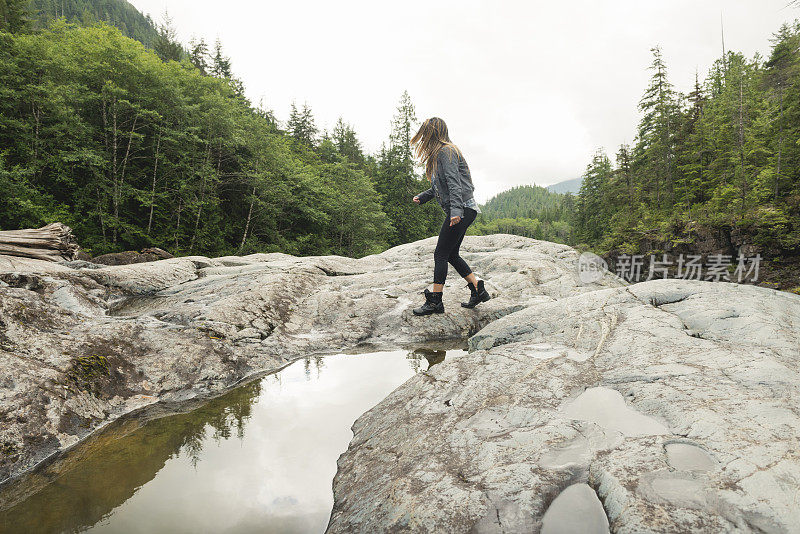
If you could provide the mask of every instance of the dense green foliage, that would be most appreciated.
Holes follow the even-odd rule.
[[[392,131],[388,147],[384,146],[378,155],[376,173],[376,187],[383,200],[383,207],[392,224],[393,230],[389,237],[390,244],[394,245],[414,241],[437,233],[444,216],[437,204],[433,201],[421,206],[408,202],[417,194],[430,187],[430,183],[415,172],[415,165],[411,149],[410,141],[414,133],[412,129],[417,120],[414,107],[407,92],[404,92],[392,124]]]
[[[617,250],[646,254],[674,244],[690,245],[698,229],[705,228],[739,236],[739,241],[752,242],[772,256],[800,253],[800,23],[782,26],[774,36],[770,57],[748,59],[733,51],[717,61],[704,81],[697,79],[693,89],[687,96],[676,91],[670,83],[660,49],[653,49],[652,76],[639,105],[642,116],[634,146],[620,146],[613,161],[600,149],[587,166],[578,196],[555,194],[534,186],[518,187],[500,194],[488,202],[471,233],[506,232],[590,247],[602,252]]]
[[[410,97],[403,93],[386,143],[376,155],[365,154],[354,129],[341,118],[330,132],[321,133],[309,105],[293,106],[284,129],[270,110],[249,103],[219,40],[211,48],[202,38],[182,46],[168,20],[156,27],[124,0],[0,0],[0,229],[34,227],[58,220],[72,226],[81,244],[95,253],[158,246],[175,253],[226,254],[276,250],[297,254],[340,254],[360,256],[436,234],[444,216],[434,201],[420,208],[410,199],[429,185],[420,175],[408,144],[417,121]],[[572,244],[583,244],[604,252],[613,250],[646,253],[656,244],[686,242],[699,226],[733,232],[777,253],[800,251],[800,22],[779,29],[767,60],[728,52],[686,96],[673,89],[659,48],[653,49],[652,78],[639,104],[642,117],[634,145],[619,147],[613,161],[600,149],[584,174],[579,195],[562,195],[537,186],[517,187],[491,198],[470,230],[470,234],[509,233]]]
[[[85,25],[101,21],[118,28],[126,36],[137,40],[149,47],[153,46],[158,36],[158,32],[152,20],[140,12],[126,0],[30,0],[28,10],[31,18],[35,25],[41,28],[45,28],[53,21],[59,18],[81,23]]]
[[[470,230],[471,234],[485,235],[496,233],[508,233],[563,243],[570,242],[571,232],[569,221],[574,208],[574,197],[551,192],[542,186],[517,186],[498,194],[481,207],[482,212]]]
[[[180,61],[170,61],[103,23],[82,27],[56,21],[47,30],[0,34],[0,226],[4,229],[39,226],[57,220],[72,226],[81,244],[96,253],[156,245],[176,253],[216,254],[276,250],[298,254],[333,253],[360,256],[399,243],[431,235],[437,213],[416,209],[410,198],[424,186],[407,154],[400,147],[414,120],[407,94],[400,105],[390,143],[376,159],[364,155],[352,128],[340,121],[332,137],[318,138],[313,128],[298,129],[292,120],[288,132],[280,131],[271,112],[253,108],[242,95],[242,86],[230,75],[230,63],[217,43],[214,53],[179,55]],[[205,75],[194,63],[200,59],[210,66]],[[313,123],[309,109],[302,114]]]
[[[30,16],[28,12],[28,0],[0,0],[0,31],[17,32],[25,30],[30,24]]]
[[[619,147],[614,166],[604,152],[598,151],[587,169],[577,201],[574,223],[575,240],[605,251],[616,249],[645,252],[646,243],[674,243],[691,238],[692,230],[701,226],[747,235],[751,241],[778,253],[800,249],[800,23],[782,26],[774,37],[770,57],[749,59],[733,51],[717,61],[704,81],[697,80],[688,96],[676,92],[670,83],[660,49],[653,49],[652,78],[639,105],[642,116],[635,145]]]

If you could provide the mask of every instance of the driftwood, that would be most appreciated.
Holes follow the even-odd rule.
[[[74,260],[79,248],[70,228],[62,223],[53,223],[38,229],[29,229],[6,231],[0,231],[0,254],[38,259],[51,261]]]

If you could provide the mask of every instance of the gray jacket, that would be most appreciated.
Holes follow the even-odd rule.
[[[464,208],[468,203],[475,206],[473,194],[474,189],[469,168],[463,156],[454,149],[445,146],[438,153],[435,173],[431,180],[431,188],[417,195],[421,205],[435,197],[442,208],[450,213],[450,217],[464,217]]]

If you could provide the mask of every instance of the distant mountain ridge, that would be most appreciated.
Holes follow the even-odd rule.
[[[515,234],[542,240],[566,243],[570,240],[571,231],[569,219],[574,208],[573,196],[550,192],[547,188],[536,185],[524,185],[511,188],[498,194],[481,206],[482,212],[475,224],[469,229],[472,235],[485,235],[499,233]]]
[[[547,186],[546,189],[551,192],[563,194],[568,193],[577,194],[579,191],[583,180],[582,176],[577,178],[560,182]]]
[[[485,219],[510,218],[518,218],[523,217],[540,219],[544,218],[549,219],[554,218],[546,216],[561,211],[562,203],[562,194],[554,193],[543,187],[536,185],[525,185],[515,187],[497,194],[480,207]]]

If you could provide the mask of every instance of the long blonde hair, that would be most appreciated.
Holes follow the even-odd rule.
[[[425,173],[430,182],[436,170],[436,162],[439,151],[446,146],[452,148],[449,152],[449,156],[452,157],[454,153],[460,154],[459,150],[450,140],[447,127],[445,123],[441,118],[435,117],[427,119],[423,122],[418,131],[411,140],[411,144],[415,149],[416,155],[425,166]]]

